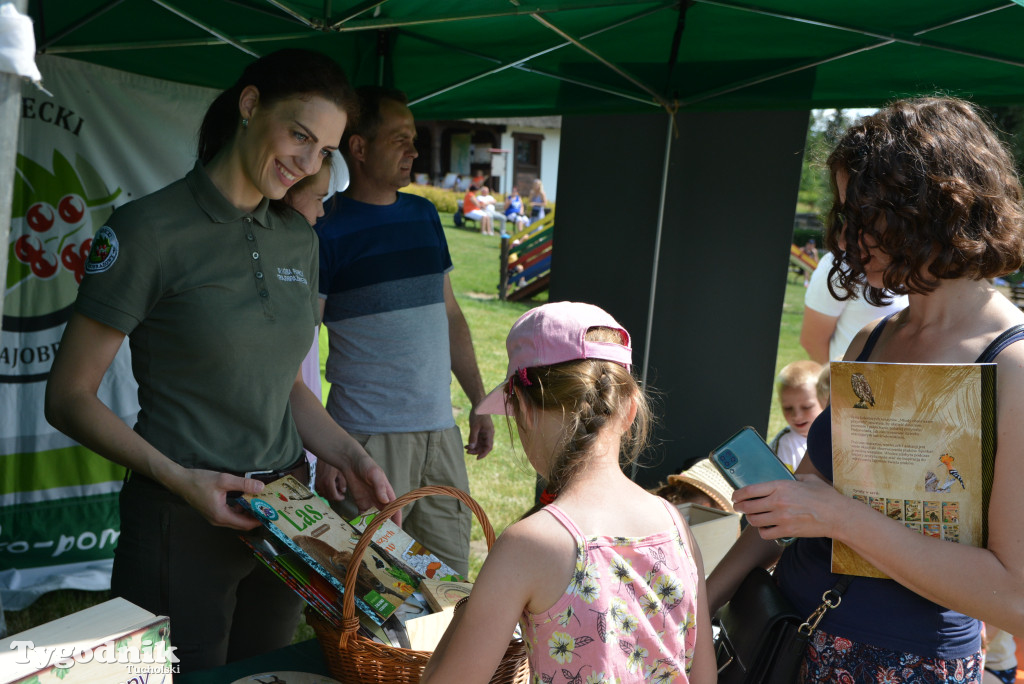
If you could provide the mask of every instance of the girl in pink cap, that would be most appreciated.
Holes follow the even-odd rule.
[[[422,682],[488,682],[504,653],[517,621],[527,646],[533,682],[714,682],[716,670],[700,554],[687,526],[671,504],[645,491],[623,474],[622,465],[636,457],[648,436],[649,413],[644,394],[630,373],[631,353],[629,335],[609,314],[592,305],[560,301],[527,311],[513,326],[506,343],[509,357],[507,380],[488,395],[477,411],[514,416],[522,446],[532,466],[547,482],[551,502],[507,528],[492,548],[466,604],[457,607],[453,621],[427,666]]]

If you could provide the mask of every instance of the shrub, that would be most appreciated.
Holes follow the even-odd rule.
[[[447,189],[443,189],[432,186],[413,183],[399,190],[423,197],[433,204],[439,213],[445,213],[454,214],[458,207],[457,201],[463,198],[466,193]],[[503,204],[505,195],[497,193],[492,193],[499,205],[499,211]],[[530,203],[524,200],[527,216],[530,212]],[[549,211],[554,209],[554,203],[549,201]]]
[[[415,184],[411,184],[401,189],[401,191],[420,196],[425,198],[433,204],[439,213],[454,213],[457,209],[457,200],[462,198],[463,194],[451,190],[438,188],[431,186]]]

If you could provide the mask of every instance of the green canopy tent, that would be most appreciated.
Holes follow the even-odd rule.
[[[325,51],[345,66],[354,82],[393,85],[408,91],[417,119],[563,114],[559,182],[559,244],[555,255],[552,298],[586,299],[606,306],[634,332],[639,365],[663,394],[665,422],[650,478],[655,479],[704,453],[741,423],[766,426],[788,247],[808,109],[820,107],[876,106],[895,96],[939,91],[959,94],[984,104],[1019,103],[1024,95],[1024,1],[863,0],[856,3],[813,0],[670,0],[630,2],[619,0],[31,0],[38,50],[168,80],[224,88],[251,58],[283,47],[300,46]],[[718,246],[696,243],[691,236],[720,235]]]
[[[33,0],[29,5],[39,50],[165,79],[221,88],[227,87],[250,57],[295,44],[328,52],[345,64],[356,83],[398,84],[409,92],[419,118],[625,112],[647,112],[660,106],[726,110],[874,105],[894,95],[935,88],[967,94],[988,104],[1019,101],[1024,60],[1024,11],[1013,2],[982,0],[937,3],[930,0],[868,0],[852,3],[781,0],[737,1],[506,0]],[[813,88],[804,87],[806,76],[813,75]]]

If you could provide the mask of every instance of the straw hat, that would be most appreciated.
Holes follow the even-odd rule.
[[[731,496],[734,489],[724,478],[706,457],[681,473],[667,476],[668,485],[682,485],[692,487],[707,495],[720,507],[728,512],[734,512]]]

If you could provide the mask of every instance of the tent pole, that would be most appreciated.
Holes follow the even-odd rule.
[[[59,46],[48,48],[47,53],[53,55],[76,54],[85,53],[142,50],[212,46],[225,44],[218,38],[209,38],[183,39],[162,41],[128,42],[66,46]],[[279,41],[309,39],[309,32],[296,33],[253,36],[239,36],[235,39],[241,43],[275,42]]]
[[[936,43],[895,34],[884,34],[857,27],[818,20],[793,14],[772,11],[724,0],[695,0],[701,3],[751,13],[805,23],[848,32],[881,40],[875,47],[894,42],[919,47],[923,47],[942,51],[1006,64],[1012,66],[1024,66],[1023,62],[1004,58],[998,55],[952,48]],[[982,16],[991,12],[1015,6],[1015,3],[1009,3],[984,12],[978,12],[961,19],[964,21]],[[945,21],[942,25],[920,29],[909,35],[919,36],[952,23]]]
[[[552,23],[537,13],[530,14],[536,21],[574,45],[578,49],[605,66],[623,78],[648,94],[667,111],[672,112],[672,105],[653,89],[617,65],[603,57],[595,51],[583,44],[580,39],[575,38]]]
[[[511,68],[605,92],[609,94],[646,104],[661,106],[660,102],[644,99],[636,95],[607,87],[547,72],[527,66],[526,63],[544,55],[572,45],[572,41],[568,40],[505,64],[501,60],[480,53],[474,52],[408,31],[403,30],[402,34],[409,37],[498,64],[499,66],[433,92],[427,94],[410,103],[410,106],[426,100],[477,80]],[[667,5],[663,5],[630,16],[620,21],[580,36],[580,41],[620,27],[665,9]]]
[[[0,130],[6,131],[0,138],[0,245],[9,245],[10,224],[17,148],[21,109],[21,95],[22,77],[13,73],[0,73]],[[3,248],[0,252],[0,274],[7,274],[9,249]],[[10,0],[19,14],[25,14],[28,0]],[[0,318],[2,318],[4,297],[0,296]]]
[[[71,25],[49,37],[37,47],[37,52],[45,52],[48,47],[54,43],[62,39],[76,30],[92,21],[111,9],[125,1],[123,0],[111,0],[111,1],[87,14]]]
[[[667,117],[666,137],[660,197],[652,262],[649,301],[644,343],[643,362],[640,377],[641,388],[646,390],[649,365],[649,356],[652,336],[660,253],[660,247],[663,230],[673,133],[675,121],[674,114],[669,113]],[[638,464],[635,460],[631,466],[631,479],[635,481],[638,469]]]
[[[875,44],[847,51],[828,57],[800,64],[796,66],[761,74],[755,77],[737,82],[695,95],[679,102],[681,108],[755,85],[796,73],[863,52],[869,51],[892,43],[895,41],[884,41]]]
[[[246,47],[229,36],[208,25],[174,6],[165,0],[150,0],[155,4],[178,16],[182,19],[207,32],[224,42],[253,57],[260,58],[259,54]]]
[[[310,28],[315,28],[314,23],[308,18],[295,11],[288,6],[276,0],[264,0],[269,4],[300,23]]]
[[[338,31],[344,24],[369,11],[375,10],[379,6],[385,3],[388,0],[369,0],[354,7],[347,9],[345,16],[341,19],[333,23],[329,28],[333,31]],[[325,21],[329,18],[329,14],[325,12]]]
[[[343,25],[349,22],[348,18],[333,24],[328,28],[335,31],[366,30],[407,27],[485,19],[492,19],[505,17],[555,13],[567,11],[582,11],[594,9],[613,8],[630,4],[636,0],[591,0],[590,2],[550,7],[519,7],[510,5],[508,9],[500,10],[477,10],[471,1],[462,4],[472,8],[464,14],[426,17],[402,17],[398,18],[377,16],[370,19],[351,21],[349,26]],[[654,10],[665,9],[676,6],[680,0],[663,0]],[[349,11],[363,13],[364,9],[362,5]],[[376,4],[383,4],[384,0],[379,0]]]

